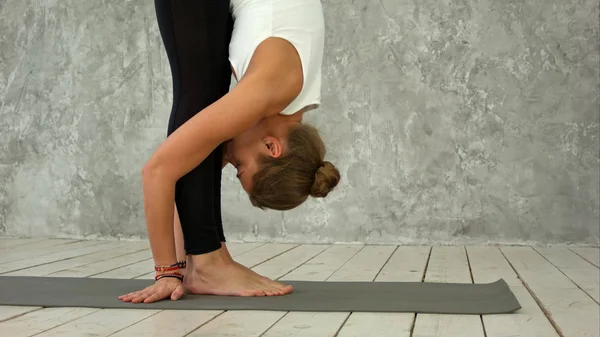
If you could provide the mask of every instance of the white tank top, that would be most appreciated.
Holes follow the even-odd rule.
[[[298,53],[302,64],[303,76],[303,86],[299,94],[280,114],[291,115],[307,107],[307,111],[320,105],[321,95],[321,79],[324,42],[324,22],[322,6],[319,0],[231,0],[231,7],[234,24],[229,50],[229,60],[238,80],[244,76],[254,52],[260,43],[270,37],[277,37],[285,39],[293,45]]]

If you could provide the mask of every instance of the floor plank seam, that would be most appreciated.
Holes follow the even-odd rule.
[[[44,246],[44,248],[60,247],[61,248],[61,250],[58,250],[58,252],[65,251],[69,249],[71,247],[67,247],[65,248],[65,246],[69,246],[68,245],[80,242],[88,242],[85,240],[72,240],[74,241],[60,243],[52,244],[54,245]],[[55,239],[58,240],[63,240],[65,239]],[[66,249],[62,249],[62,248],[64,248]],[[67,239],[66,240],[70,240],[68,239]],[[63,246],[61,247],[59,246]]]
[[[339,335],[339,334],[345,325],[347,321],[348,321],[353,313],[354,312],[350,312],[343,321],[340,325],[336,331],[333,335],[333,337],[338,337]]]
[[[77,241],[54,244],[55,245],[44,246],[40,249],[46,249],[55,247],[64,246],[78,242],[81,242],[85,240],[79,240]],[[14,259],[8,261],[0,262],[0,266],[2,264],[11,263],[15,261],[16,260],[24,260],[33,258],[38,256],[26,256],[24,257],[18,257]],[[63,252],[69,250],[68,246],[67,248],[61,247],[62,248],[54,252],[49,253],[51,254],[55,254]],[[11,250],[12,250],[16,247],[6,247],[6,249]],[[101,243],[95,243],[91,245],[98,245]],[[36,247],[32,247],[32,249],[36,249]],[[20,254],[23,251],[19,251]],[[39,241],[42,242],[44,241]]]
[[[472,283],[473,284],[475,284],[474,279],[471,263],[468,253],[467,247],[465,246],[463,246],[465,253],[466,258],[469,272]],[[487,332],[485,326],[484,320],[483,319],[483,315],[479,315],[480,321],[482,326],[484,337],[487,337]]]
[[[136,279],[138,278],[149,274],[153,272],[148,273],[146,272],[145,273],[129,278],[132,279]]]
[[[51,273],[43,274],[51,277],[52,274],[58,273],[85,266],[108,261],[132,254],[138,253],[145,250],[149,250],[148,248],[144,248],[136,251],[125,253],[112,257],[96,261],[89,263],[84,263],[84,264],[73,267],[71,267],[64,269],[52,271]],[[119,267],[118,267],[114,269],[121,268]]]
[[[83,318],[100,311],[103,309],[98,309],[82,316],[76,317],[72,319],[52,327],[36,333],[30,336],[31,337],[38,335],[57,328],[70,323],[76,320],[82,319]],[[46,309],[50,309],[48,308],[43,308]]]
[[[303,266],[307,263],[314,259],[333,247],[333,246],[328,247],[328,248],[321,251],[317,254],[306,261],[299,265],[298,265],[282,275],[277,278],[278,281],[280,279],[291,273],[297,269]]]
[[[58,238],[54,239],[47,239],[50,241],[57,240],[73,240],[68,242],[57,243],[50,245],[46,246],[46,248],[62,246],[64,246],[75,243],[80,242],[86,241],[87,240],[77,239],[63,239]],[[43,241],[40,241],[37,243],[41,242]]]
[[[412,323],[411,321],[409,332],[409,337],[413,337],[414,333],[414,331],[416,324],[417,313],[414,313],[413,316]]]
[[[392,257],[396,252],[399,248],[399,244],[398,246],[397,244],[395,248],[383,264],[379,271],[378,271],[373,279],[373,282],[375,282],[375,281],[380,274],[383,270],[385,267],[389,262]]]
[[[431,257],[433,250],[433,246],[430,246],[429,249],[428,255],[426,261],[421,279],[421,283],[425,281],[427,271]],[[413,337],[417,319],[418,313],[414,313],[412,321],[410,327],[409,337]]]
[[[261,333],[260,334],[258,337],[262,337],[270,330],[275,326],[282,320],[291,312],[288,311],[278,319],[265,330]]]
[[[13,269],[4,272],[0,272],[0,275],[28,269],[38,267],[43,265],[47,265],[59,262],[66,261],[93,254],[96,254],[103,251],[107,250],[111,249],[110,248],[102,250],[96,251],[95,251],[74,256],[55,260],[47,262],[36,264],[21,268]],[[105,244],[101,242],[102,243],[92,244],[88,247]],[[6,262],[0,263],[0,265],[15,262],[13,261],[8,261]],[[60,253],[64,251],[58,251],[60,252],[56,252],[56,253]],[[18,260],[22,260],[24,259],[20,259]]]
[[[10,249],[21,246],[31,244],[38,242],[40,242],[46,240],[46,238],[40,238],[40,239],[35,241],[22,243],[14,245],[7,247],[1,247],[0,249]],[[4,238],[6,237],[1,237]],[[17,237],[16,239],[18,239]]]
[[[18,314],[14,315],[4,319],[0,319],[0,323],[9,321],[10,320],[20,317],[24,315],[38,311],[44,309],[44,307],[40,307]]]
[[[349,258],[332,273],[323,281],[327,281],[343,267],[353,258],[367,246],[365,245],[364,245],[358,250]]]
[[[61,245],[68,245],[80,242],[94,242],[96,241],[92,241],[83,239],[72,239],[73,240],[75,240],[70,242],[64,243]],[[66,240],[72,240],[70,239],[69,239]]]
[[[301,246],[299,243],[298,245],[297,245],[279,253],[270,257],[263,261],[249,267],[248,268],[252,269],[277,257],[295,249]],[[243,254],[245,254],[244,252]],[[242,255],[241,253],[240,255]]]
[[[600,266],[597,265],[591,261],[587,259],[587,258],[580,254],[568,247],[567,248],[567,249],[580,257],[584,260],[592,265],[597,268],[600,268]]]
[[[191,330],[191,331],[181,337],[186,337],[195,332],[201,328],[205,326],[216,319],[228,311],[226,310],[225,310],[215,315],[211,318],[197,327]]]
[[[236,256],[250,252],[254,250],[262,247],[268,244],[267,242],[263,242],[265,243],[261,243],[257,246],[246,251],[242,252],[238,254],[234,254],[233,256]]]
[[[88,278],[93,276],[109,272],[125,267],[135,264],[152,259],[151,257],[149,258],[144,258],[140,260],[133,262],[117,266],[117,267],[111,269],[96,273],[86,276]],[[130,254],[125,254],[114,258],[116,258],[128,255]],[[130,253],[133,254],[137,253],[140,251],[138,251]],[[109,258],[108,260],[98,261],[101,262],[110,260]],[[141,250],[142,251],[146,249]]]
[[[112,336],[128,328],[146,320],[151,318],[151,317],[155,316],[164,311],[165,310],[158,310],[157,312],[141,319],[133,322],[129,325],[126,326],[111,333],[105,336],[108,336],[106,337]],[[140,309],[143,310],[145,309]]]
[[[560,337],[565,337],[562,331],[558,325],[553,319],[551,314],[545,307],[541,301],[521,276],[517,270],[508,258],[499,246],[498,249],[507,262],[513,270],[523,285],[530,295],[534,300],[542,312]]]
[[[433,249],[433,246],[430,246],[429,249],[428,255],[426,261],[421,279],[421,282],[423,282],[425,281],[427,269],[430,261]]]
[[[466,246],[463,246],[464,252],[465,252],[465,256],[467,261],[467,265],[468,267],[470,278],[473,284],[474,282],[475,284],[471,265]]]
[[[327,248],[320,251],[316,254],[305,260],[291,270],[295,270],[301,266],[302,266],[325,251],[329,249],[330,248]],[[278,281],[290,272],[292,271],[289,271],[283,274],[276,277],[273,277],[274,280]]]
[[[578,288],[594,301],[596,303],[600,305],[600,303],[591,295],[584,289],[572,279],[564,272],[549,259],[536,249],[534,248],[536,247],[530,247],[537,253],[550,264],[554,267],[562,274],[568,279]]]

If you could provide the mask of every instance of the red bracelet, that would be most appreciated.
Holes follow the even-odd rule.
[[[186,261],[179,261],[169,266],[155,266],[154,269],[157,272],[165,272],[174,271],[180,269],[186,268]]]
[[[176,272],[174,273],[168,273],[162,274],[155,276],[155,281],[157,281],[163,278],[168,277],[176,278],[180,280],[181,281],[183,281],[183,277],[184,278],[182,274]]]
[[[179,270],[181,268],[177,265],[173,266],[155,266],[155,268],[154,268],[156,272],[167,272]]]

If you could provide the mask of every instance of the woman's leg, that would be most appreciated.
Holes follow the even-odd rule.
[[[214,213],[216,222],[218,225],[218,234],[221,242],[224,246],[226,239],[224,233],[222,221],[221,198],[221,190],[222,170],[223,168],[221,159],[214,161],[214,171],[215,175],[214,179],[215,203]],[[231,39],[233,31],[234,21],[231,13],[229,13],[227,22],[226,33],[227,48],[226,52],[229,57],[229,43]],[[222,67],[223,77],[227,84],[228,89],[231,81],[232,72],[228,58],[226,64]],[[218,158],[223,158],[224,143],[219,148]]]
[[[154,0],[159,28],[171,67],[173,88],[173,104],[168,127],[169,135],[197,113],[220,98],[228,92],[230,76],[228,61],[228,38],[229,2],[214,0],[201,1],[179,0]],[[220,188],[220,182],[215,182],[215,163],[221,163],[221,147],[217,147],[201,164],[179,180],[176,185],[175,199],[182,230],[185,250],[188,254],[203,254],[218,250],[221,246],[221,221],[214,215],[218,194],[215,188]]]
[[[217,226],[217,234],[221,243],[225,244],[226,240],[223,227],[222,221],[221,198],[221,191],[222,169],[222,160],[215,160],[214,163],[214,189],[215,196],[214,197],[214,213],[215,219]],[[217,158],[222,158],[223,154],[223,146],[221,146],[217,152],[219,157]]]
[[[185,253],[183,234],[176,206],[174,208],[174,222],[173,220],[174,234],[176,251],[177,261],[186,261],[186,251]]]

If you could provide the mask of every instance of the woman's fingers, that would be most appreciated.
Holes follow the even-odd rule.
[[[135,298],[132,302],[135,303],[150,303],[155,301],[160,300],[167,296],[168,296],[169,293],[165,291],[166,289],[159,285],[157,285],[141,293],[137,296]]]
[[[140,292],[138,291],[134,292],[133,292],[126,294],[122,295],[117,298],[124,300],[125,300],[129,298],[130,298]]]
[[[145,292],[143,293],[141,293],[132,298],[131,302],[134,303],[139,303],[143,301],[144,299],[148,297]]]
[[[140,302],[148,303],[145,301],[149,298],[154,296],[157,297],[160,295],[160,288],[156,287],[155,287],[144,292],[137,297],[134,301],[134,303],[142,303]]]
[[[150,291],[153,286],[151,286],[142,290],[123,295],[118,298],[124,301],[127,302],[133,301],[147,292]]]
[[[131,293],[121,296],[120,299],[126,302],[128,302],[130,301],[138,295],[138,292],[133,292],[135,293]]]
[[[184,294],[184,289],[183,285],[179,285],[171,294],[171,300],[177,300],[181,298]]]
[[[151,303],[160,300],[164,298],[164,295],[161,294],[157,292],[157,293],[150,294],[150,295],[142,301],[145,303]]]

